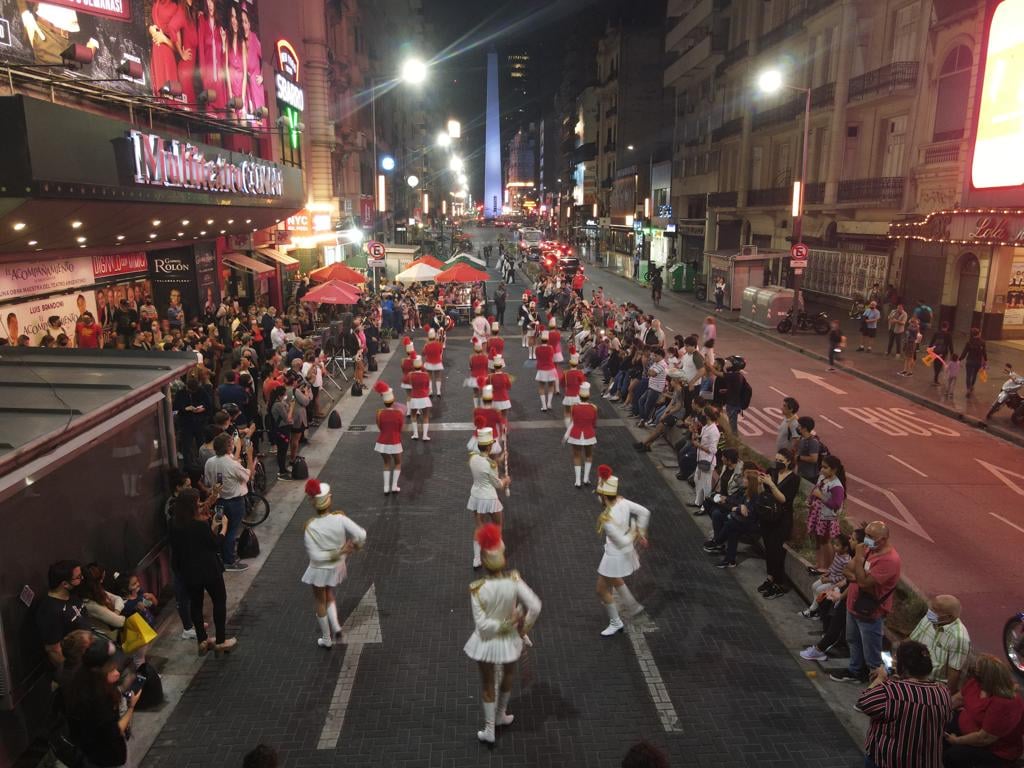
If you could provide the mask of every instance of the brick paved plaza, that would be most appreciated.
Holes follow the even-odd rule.
[[[358,648],[358,667],[342,669],[355,644],[319,649],[310,594],[299,580],[306,564],[300,532],[312,509],[305,504],[297,512],[230,623],[241,644],[235,654],[207,659],[144,761],[146,768],[240,766],[243,753],[260,741],[278,748],[285,766],[617,766],[628,747],[642,737],[666,748],[674,766],[854,766],[861,760],[859,750],[730,573],[709,568],[701,534],[648,456],[635,452],[619,411],[597,397],[602,419],[594,465],[611,463],[620,478],[624,495],[653,509],[650,544],[632,589],[647,608],[646,631],[599,637],[607,618],[593,591],[603,539],[594,532],[599,505],[591,491],[573,489],[569,449],[559,444],[563,429],[559,398],[551,414],[543,414],[518,336],[509,326],[505,360],[513,376],[512,497],[506,500],[505,538],[511,567],[518,568],[545,604],[509,708],[517,722],[500,732],[493,751],[477,742],[475,733],[481,722],[477,670],[461,649],[473,627],[466,585],[479,576],[470,568],[473,521],[464,507],[470,484],[465,445],[469,435],[471,393],[462,387],[470,346],[465,334],[449,340],[445,392],[435,412],[430,444],[406,439],[400,497],[384,497],[372,423],[380,399],[370,391],[320,477],[335,489],[335,504],[368,530],[368,546],[349,561],[349,578],[337,592],[343,623],[373,586],[381,643],[354,631],[349,638],[371,640]],[[339,739],[325,726],[340,674],[356,674]],[[646,682],[659,674],[678,719],[660,716]],[[398,355],[380,373],[398,392]],[[761,570],[764,563],[749,558],[739,567]],[[642,647],[649,647],[653,663],[637,659]],[[366,601],[359,621],[375,613]],[[337,746],[320,750],[324,735]]]

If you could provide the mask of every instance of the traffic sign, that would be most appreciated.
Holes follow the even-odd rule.
[[[800,242],[792,244],[790,252],[791,256],[790,267],[795,270],[801,270],[807,266],[809,250],[806,244]]]
[[[384,244],[378,241],[369,241],[366,246],[368,255],[367,266],[370,268],[381,268],[386,266],[386,248]]]

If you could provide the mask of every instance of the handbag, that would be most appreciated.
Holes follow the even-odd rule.
[[[852,612],[859,618],[864,619],[869,619],[873,617],[876,612],[889,596],[895,591],[896,587],[894,586],[879,599],[869,592],[862,589],[860,590],[852,608]]]
[[[707,472],[711,471],[711,464],[710,460],[698,460],[696,465],[698,470],[703,472]]]
[[[986,368],[982,368],[978,375],[978,381],[982,383],[987,383],[988,379],[988,373]]]
[[[157,637],[157,633],[139,613],[135,613],[127,617],[121,631],[121,646],[124,653],[130,654],[150,643]]]

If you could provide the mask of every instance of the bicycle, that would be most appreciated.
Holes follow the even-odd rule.
[[[861,319],[867,306],[861,298],[854,298],[849,314],[850,319]]]
[[[267,499],[261,494],[256,492],[250,487],[249,492],[243,497],[245,501],[245,513],[242,520],[243,524],[249,527],[256,527],[265,521],[270,513],[270,505]]]
[[[265,467],[257,454],[254,458],[254,464],[250,478],[253,490],[260,494],[265,494],[267,486],[267,477]]]

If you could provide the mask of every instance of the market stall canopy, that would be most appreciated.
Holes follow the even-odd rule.
[[[444,266],[442,261],[430,254],[426,254],[415,260],[410,263],[407,268],[410,268],[417,265],[422,264],[438,269],[443,269]]]
[[[368,281],[366,277],[352,268],[342,263],[335,263],[330,265],[311,271],[309,276],[314,282],[323,283],[330,281],[340,281],[355,285],[364,284]]]
[[[486,265],[484,261],[473,256],[468,252],[463,252],[445,261],[445,265],[449,265],[460,263],[466,263],[473,267],[485,267]]]
[[[414,263],[414,264],[396,276],[395,280],[404,284],[411,283],[435,281],[437,277],[441,272],[439,268],[431,266],[425,263]]]
[[[269,273],[274,271],[274,267],[239,253],[232,253],[223,254],[222,261],[230,265],[252,273],[258,275]]]
[[[490,276],[487,272],[474,268],[468,264],[464,263],[459,263],[450,267],[436,276],[435,281],[439,283],[464,283],[479,282],[488,280]]]
[[[269,248],[257,248],[256,253],[279,264],[287,270],[293,269],[299,267],[300,261],[276,249],[267,247]]]
[[[339,280],[330,280],[310,290],[303,296],[302,301],[306,303],[348,305],[355,304],[359,299],[360,289],[353,285]]]

